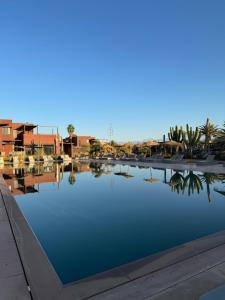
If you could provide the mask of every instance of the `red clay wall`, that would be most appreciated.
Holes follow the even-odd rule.
[[[24,139],[24,144],[25,146],[29,145],[33,143],[36,145],[55,145],[56,135],[46,134],[36,134],[26,133],[23,135]]]

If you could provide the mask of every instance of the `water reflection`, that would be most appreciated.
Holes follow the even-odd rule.
[[[171,191],[180,194],[180,193],[184,194],[186,191],[189,196],[196,193],[198,194],[202,191],[204,190],[203,185],[207,186],[206,187],[208,201],[211,202],[212,198],[211,197],[211,190],[210,186],[215,183],[218,182],[222,183],[225,178],[225,175],[223,174],[203,173],[205,174],[196,174],[192,171],[189,171],[187,175],[183,176],[180,172],[176,171],[171,177],[169,183],[171,187]]]
[[[17,195],[31,193],[36,193],[40,191],[40,185],[47,183],[53,183],[53,188],[60,189],[60,183],[64,178],[65,173],[67,177],[68,184],[73,185],[76,183],[76,174],[86,172],[93,175],[94,178],[99,178],[103,175],[111,175],[110,179],[112,183],[113,176],[120,176],[126,178],[131,178],[136,177],[137,181],[142,171],[146,175],[144,175],[143,181],[153,184],[159,182],[169,186],[171,191],[180,195],[186,194],[189,196],[206,192],[207,198],[210,203],[212,200],[212,190],[220,194],[225,196],[225,174],[201,173],[190,171],[170,170],[145,167],[140,167],[138,168],[125,165],[120,165],[96,163],[83,163],[56,164],[48,165],[41,164],[35,165],[28,165],[21,168],[6,167],[0,170],[4,178],[12,193],[12,194]],[[218,182],[220,186],[213,186]],[[132,174],[136,171],[135,175]]]
[[[214,190],[223,191],[225,176],[198,172],[165,169],[141,168],[124,165],[92,164],[86,163],[63,164],[48,166],[41,165],[15,169],[11,168],[3,169],[4,176],[16,197],[17,203],[56,271],[64,284],[78,280],[116,267],[187,242],[225,229],[225,198]],[[125,173],[131,176],[130,180],[115,173]],[[208,199],[213,201],[208,205]],[[52,194],[47,193],[50,189]]]

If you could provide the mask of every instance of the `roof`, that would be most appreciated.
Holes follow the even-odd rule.
[[[173,140],[169,140],[171,141],[164,142],[163,145],[168,146],[174,147],[172,146],[177,147],[183,147],[183,144],[175,141]]]
[[[38,126],[31,123],[21,123],[21,126],[18,127],[18,129],[21,128],[25,128],[23,127],[30,129],[36,128]]]
[[[5,126],[10,124],[11,122],[12,124],[12,120],[6,119],[0,119],[0,126]]]
[[[151,147],[155,146],[159,146],[160,145],[159,142],[152,140],[150,141],[148,141],[143,144],[145,146]]]

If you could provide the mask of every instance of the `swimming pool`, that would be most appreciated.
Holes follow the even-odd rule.
[[[92,163],[93,164],[78,164],[63,166],[55,165],[50,168],[38,167],[14,170],[15,175],[4,174],[5,179],[15,197],[18,205],[63,284],[67,284],[117,267],[212,233],[225,229],[225,198],[223,194],[225,175],[205,174],[197,172],[131,167],[124,165],[104,165]]]

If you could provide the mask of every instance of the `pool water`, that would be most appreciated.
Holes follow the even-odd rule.
[[[209,234],[225,229],[225,198],[223,192],[225,188],[225,175],[205,174],[194,172],[132,167],[117,165],[102,165],[93,163],[63,166],[56,165],[50,169],[33,169],[14,172],[14,183],[17,179],[17,186],[10,186],[20,208],[61,280],[64,284],[76,281],[87,277],[116,267]]]

